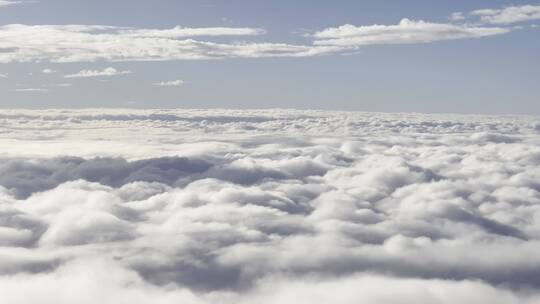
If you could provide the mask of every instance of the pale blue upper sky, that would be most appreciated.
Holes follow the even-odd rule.
[[[271,108],[280,107],[399,112],[515,113],[540,114],[540,14],[540,3],[532,1],[439,1],[281,0],[208,0],[204,1],[164,0],[64,0],[14,1],[0,0],[0,107],[96,107]]]

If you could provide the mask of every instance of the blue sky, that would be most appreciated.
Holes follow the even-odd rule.
[[[0,6],[0,106],[40,108],[54,107],[223,108],[269,108],[282,107],[397,112],[515,113],[540,114],[540,6],[540,2],[522,1],[281,1],[202,1],[94,0],[90,1],[68,0],[10,1],[2,0]]]

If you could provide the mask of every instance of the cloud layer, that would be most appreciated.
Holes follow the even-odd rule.
[[[4,0],[0,0],[0,7],[3,7],[11,5],[23,3],[22,1],[16,1]]]
[[[0,168],[0,293],[11,303],[65,303],[78,302],[125,303],[384,303],[534,303],[539,300],[540,200],[540,120],[536,117],[351,113],[314,111],[136,110],[56,110],[42,111],[0,110],[2,157]]]

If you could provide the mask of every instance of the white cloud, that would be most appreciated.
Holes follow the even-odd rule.
[[[464,14],[461,12],[455,12],[451,14],[449,19],[453,21],[461,21],[466,19]]]
[[[205,59],[281,57],[304,57],[338,53],[346,53],[359,46],[373,44],[425,43],[434,41],[484,37],[508,33],[509,29],[497,27],[484,27],[438,23],[433,23],[403,19],[398,25],[377,25],[363,26],[345,25],[320,31],[313,35],[316,39],[313,44],[300,45],[296,44],[268,42],[222,42],[215,42],[207,40],[215,37],[240,36],[248,36],[264,34],[265,30],[254,28],[231,28],[225,27],[203,28],[141,29],[96,25],[31,25],[13,24],[0,26],[0,62],[17,62],[40,61],[63,62],[124,61],[200,60]],[[207,37],[200,41],[199,37]]]
[[[266,33],[266,31],[262,29],[252,28],[239,28],[219,27],[197,28],[189,28],[177,26],[171,29],[160,30],[154,29],[132,29],[120,30],[119,34],[129,37],[138,37],[161,38],[175,39],[179,38],[203,36],[244,36],[261,35]]]
[[[48,92],[48,89],[40,88],[18,88],[20,89],[15,89],[16,92]]]
[[[180,303],[458,303],[536,303],[539,299],[538,271],[540,243],[540,172],[540,120],[533,116],[480,116],[360,113],[286,110],[60,110],[1,110],[0,209],[0,294],[8,303],[71,303],[80,299],[80,303]]]
[[[540,5],[525,5],[521,6],[512,6],[506,7],[502,9],[486,9],[476,10],[470,13],[473,15],[479,16],[482,22],[493,24],[509,24],[528,21],[536,20],[540,20]]]
[[[16,1],[4,0],[0,0],[0,7],[1,7],[17,4],[24,3],[21,1]]]
[[[55,72],[57,71],[48,68],[47,69],[43,69],[42,72],[42,73],[47,74],[57,73]]]
[[[314,44],[328,46],[360,46],[367,45],[390,44],[428,43],[437,41],[470,38],[477,38],[489,36],[505,34],[511,31],[507,29],[495,27],[474,27],[463,25],[459,25],[436,23],[403,19],[398,25],[376,25],[364,26],[344,25],[337,28],[331,28],[318,32],[312,35],[317,39]]]
[[[164,81],[156,83],[155,83],[152,85],[159,86],[181,86],[185,84],[185,81],[181,80],[175,80],[171,81]]]
[[[135,272],[107,259],[87,259],[79,261],[67,263],[52,272],[37,276],[28,274],[0,278],[0,290],[6,302],[22,304],[40,303],[47,304],[69,304],[73,303],[90,304],[98,302],[104,304],[149,304],[153,303],[164,304],[180,303],[197,304],[221,303],[226,304],[278,303],[287,304],[309,304],[316,303],[351,304],[355,303],[374,304],[384,303],[393,304],[411,304],[489,303],[498,304],[533,304],[539,300],[538,292],[513,292],[500,288],[495,288],[483,282],[468,280],[461,282],[446,280],[431,280],[359,275],[332,280],[313,278],[301,281],[284,275],[277,275],[255,283],[256,287],[244,293],[236,291],[211,292],[194,292],[182,286],[154,286],[145,281]]]
[[[133,72],[129,70],[121,71],[120,71],[112,67],[108,67],[101,70],[82,70],[78,72],[78,73],[65,75],[64,78],[78,78],[99,77],[106,77],[124,75],[130,74]]]
[[[238,58],[279,57],[295,57],[312,56],[334,52],[340,48],[310,46],[263,42],[259,43],[242,42],[230,43],[202,41],[189,38],[196,36],[238,35],[243,34],[250,35],[263,33],[261,29],[229,28],[176,28],[169,30],[135,29],[104,26],[66,25],[30,25],[13,24],[0,26],[0,62],[20,62],[48,60],[54,62],[78,62],[103,60],[116,61],[194,60],[203,59]]]
[[[0,74],[0,78],[6,78],[7,76],[7,74]]]

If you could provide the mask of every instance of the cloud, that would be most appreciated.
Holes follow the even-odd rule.
[[[453,21],[461,21],[466,19],[464,14],[461,12],[455,12],[451,14],[449,19]]]
[[[175,80],[171,81],[165,81],[157,83],[155,83],[152,85],[159,86],[181,86],[185,84],[185,81],[181,80]]]
[[[132,29],[120,30],[119,34],[129,37],[133,37],[164,38],[173,39],[189,37],[206,36],[246,36],[261,35],[266,33],[266,30],[255,28],[237,28],[219,27],[197,28],[189,28],[177,26],[171,29],[160,30],[154,29]]]
[[[311,37],[316,40],[307,44],[294,44],[278,42],[249,42],[243,41],[223,42],[227,38],[241,36],[251,36],[264,34],[265,30],[257,28],[241,28],[219,27],[195,28],[175,27],[171,29],[143,29],[97,25],[35,25],[9,24],[0,27],[0,62],[27,62],[46,61],[55,62],[136,61],[201,60],[233,58],[304,57],[334,54],[345,54],[362,45],[381,44],[425,43],[437,41],[484,37],[509,33],[510,29],[499,27],[487,27],[428,22],[403,19],[398,25],[379,25],[357,26],[348,24],[334,28],[330,28],[317,32]],[[218,43],[211,39],[220,38]]]
[[[59,109],[55,110],[1,110],[0,213],[0,291],[7,302],[72,303],[77,296],[82,302],[189,303],[449,303],[538,303],[540,283],[539,256],[540,157],[538,116],[482,116],[395,114],[285,110],[181,110]]]
[[[108,67],[101,70],[82,70],[78,72],[78,73],[65,75],[64,78],[78,78],[99,77],[106,77],[124,75],[130,74],[133,72],[129,70],[121,71],[119,71],[112,67]]]
[[[471,12],[472,15],[479,16],[482,22],[490,24],[509,24],[529,21],[536,20],[540,20],[540,5],[524,5],[522,6],[509,6],[502,9],[484,9],[476,10]]]
[[[89,62],[102,60],[111,61],[147,61],[217,59],[230,58],[287,57],[300,57],[320,55],[335,52],[338,48],[297,45],[284,43],[254,42],[241,42],[227,43],[196,40],[192,37],[209,36],[254,35],[264,33],[259,29],[237,28],[182,28],[178,27],[166,30],[150,29],[136,29],[97,25],[33,25],[11,24],[0,26],[0,62],[20,62],[37,61],[66,62]]]
[[[57,73],[55,72],[57,71],[48,68],[47,69],[43,69],[42,72],[42,73],[47,74]]]
[[[7,74],[0,74],[0,78],[7,78]]]
[[[40,88],[18,88],[20,89],[16,89],[13,91],[20,92],[46,92],[50,91],[48,89]]]
[[[197,173],[202,173],[210,168],[212,164],[202,161],[175,157],[151,159],[132,162],[117,158],[98,158],[90,160],[86,160],[79,158],[68,157],[52,159],[37,164],[31,161],[6,160],[0,167],[0,172],[5,174],[0,180],[0,184],[10,190],[19,197],[26,197],[35,192],[53,188],[66,181],[81,179],[117,187],[133,181],[154,181],[172,185],[182,177]]]
[[[66,304],[75,302],[83,304],[95,303],[97,299],[102,304],[131,303],[143,304],[158,303],[178,303],[199,304],[222,303],[229,304],[236,303],[240,304],[257,303],[267,304],[274,303],[297,303],[301,304],[314,303],[329,303],[346,304],[359,303],[374,304],[379,303],[400,304],[417,303],[421,304],[478,303],[511,304],[523,303],[530,304],[538,302],[538,294],[525,292],[514,294],[506,290],[495,288],[484,283],[475,281],[466,281],[407,279],[379,276],[365,276],[361,275],[333,280],[312,278],[300,281],[284,275],[272,277],[259,282],[254,290],[244,294],[232,292],[195,293],[185,288],[161,288],[148,284],[135,273],[107,259],[89,259],[67,264],[53,272],[39,276],[21,275],[9,278],[0,279],[0,289],[5,300],[11,303],[29,304],[37,302],[47,304]],[[388,294],[388,289],[392,290],[392,294]]]
[[[22,1],[16,1],[4,0],[0,0],[0,7],[9,6],[11,5],[25,3]]]
[[[356,26],[348,24],[335,28],[329,28],[314,34],[315,42],[316,45],[330,46],[358,46],[369,45],[392,44],[428,43],[436,41],[451,40],[470,38],[478,38],[509,33],[511,31],[505,28],[489,27],[474,27],[463,25],[446,24],[402,19],[400,23],[396,25],[384,25]]]

